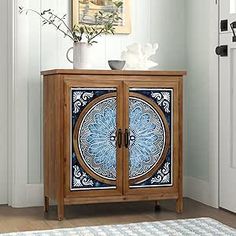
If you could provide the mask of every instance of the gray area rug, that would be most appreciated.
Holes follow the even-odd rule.
[[[212,236],[223,235],[227,236],[236,235],[236,230],[225,225],[217,221],[210,218],[199,218],[195,219],[177,220],[172,220],[156,222],[135,223],[131,224],[115,225],[98,226],[84,227],[73,228],[67,229],[61,229],[42,231],[21,232],[6,234],[0,234],[2,236],[26,236],[30,235],[41,236],[102,236],[154,236],[158,235],[163,236],[187,236],[193,235]]]

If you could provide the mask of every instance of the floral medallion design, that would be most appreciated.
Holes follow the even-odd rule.
[[[84,117],[79,130],[78,141],[79,148],[82,158],[84,162],[92,172],[101,177],[110,180],[116,180],[116,97],[109,97],[97,103],[88,111]]]
[[[130,162],[129,175],[130,179],[136,178],[144,175],[148,173],[159,161],[162,156],[163,151],[165,146],[165,128],[161,118],[157,111],[148,103],[141,99],[133,97],[131,97],[129,102],[130,116],[130,158]]]
[[[116,181],[116,114],[116,97],[109,97],[98,102],[87,111],[81,122],[78,137],[78,145],[80,153],[84,163],[95,175],[107,180]],[[131,180],[147,174],[159,161],[162,155],[165,145],[165,128],[160,116],[158,113],[150,104],[139,98],[131,97],[129,102],[130,114],[130,141],[129,176]]]
[[[84,89],[73,90],[71,98],[72,126],[72,132],[74,139],[72,147],[71,178],[71,185],[73,190],[80,189],[106,189],[115,188],[116,184],[117,170],[117,103],[115,89],[111,88],[107,89],[97,89],[90,88]],[[130,93],[129,104],[129,170],[130,188],[134,188],[162,186],[170,186],[172,183],[172,151],[171,141],[166,141],[171,139],[171,135],[173,103],[172,102],[173,91],[169,89],[149,89],[133,88]]]

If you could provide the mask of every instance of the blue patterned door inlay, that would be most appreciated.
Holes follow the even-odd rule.
[[[130,120],[130,135],[129,170],[129,178],[132,179],[137,178],[143,176],[149,172],[159,161],[162,155],[165,145],[165,128],[161,118],[157,111],[149,104],[140,98],[130,97],[129,102],[129,106],[130,112],[129,116]]]
[[[173,108],[173,89],[139,88],[130,88],[130,102],[129,106],[130,128],[129,166],[130,188],[142,188],[162,186],[172,186],[172,160],[173,157],[172,152],[172,130]],[[139,98],[137,101],[137,97],[142,98],[142,102]],[[136,177],[136,181],[132,180]],[[153,168],[154,171],[149,171]]]
[[[100,176],[103,178],[111,180],[116,180],[116,97],[110,97],[99,102],[94,105],[86,114],[81,124],[79,132],[78,139],[79,148],[82,158],[85,163],[95,174]]]
[[[116,179],[117,175],[116,168],[116,138],[117,129],[116,125],[117,119],[116,114],[117,110],[116,89],[110,88],[100,89],[86,88],[77,88],[71,90],[71,134],[73,141],[71,144],[71,190],[111,189],[116,189]],[[168,186],[172,185],[172,148],[171,144],[172,126],[172,103],[173,91],[170,89],[131,89],[129,104],[130,131],[129,140],[129,169],[130,187],[133,188],[163,186]]]
[[[112,189],[116,189],[116,106],[116,89],[112,88],[73,88],[71,91],[71,126],[72,130],[71,135],[71,156],[71,191],[72,190]]]

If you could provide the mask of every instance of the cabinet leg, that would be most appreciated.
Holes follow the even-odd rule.
[[[48,213],[49,209],[49,199],[46,195],[44,198],[44,212],[47,213]]]
[[[160,202],[159,201],[155,201],[155,211],[160,211],[161,209]]]
[[[58,212],[58,220],[61,221],[64,219],[64,204],[58,204],[58,210],[57,208]]]
[[[183,211],[183,198],[181,197],[182,198],[178,198],[176,201],[176,212],[178,213],[182,213]]]

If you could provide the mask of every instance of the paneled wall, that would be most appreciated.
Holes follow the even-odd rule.
[[[94,56],[91,60],[96,69],[108,68],[106,60],[120,58],[121,52],[130,44],[136,42],[144,43],[153,42],[158,42],[160,47],[155,59],[159,64],[158,69],[185,69],[185,59],[184,12],[184,0],[133,0],[131,3],[132,27],[132,33],[128,35],[103,36],[98,39],[99,43],[93,46]],[[28,99],[28,183],[35,184],[42,182],[41,140],[41,131],[40,120],[42,115],[41,108],[40,70],[56,68],[72,68],[72,65],[66,60],[65,55],[68,48],[72,46],[72,42],[66,39],[57,31],[48,26],[41,26],[39,19],[31,14],[27,16],[19,16],[25,18],[25,24],[28,24],[28,40],[29,44],[28,51],[28,57],[29,61],[28,68],[28,90],[27,88]],[[52,8],[57,13],[62,15],[66,13],[70,17],[70,12],[71,8],[70,1],[60,0],[42,0],[40,1],[28,1],[29,7],[39,10]],[[173,21],[175,25],[173,28]]]
[[[7,204],[7,191],[8,193],[7,182],[8,177],[7,174],[7,159],[8,161],[7,154],[7,122],[8,124],[7,115],[7,78],[8,80],[7,73],[8,50],[7,29],[7,0],[1,0],[0,5],[0,51],[1,55],[0,60],[0,204]]]

